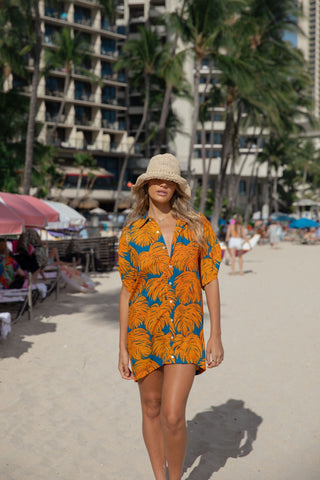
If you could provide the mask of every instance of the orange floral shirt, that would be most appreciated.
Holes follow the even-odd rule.
[[[194,239],[188,224],[178,219],[174,232],[170,257],[158,224],[155,220],[147,216],[137,220],[130,226],[123,229],[119,244],[119,257],[118,266],[123,284],[130,293],[127,344],[134,377],[137,381],[164,364],[191,363],[196,365],[196,374],[201,373],[206,369],[203,329],[203,317],[202,288],[217,277],[221,258],[220,246],[208,220],[201,215],[204,227],[205,246],[201,247]]]

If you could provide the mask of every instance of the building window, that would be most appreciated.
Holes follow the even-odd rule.
[[[239,187],[239,195],[242,196],[246,195],[246,181],[242,180],[240,180]]]

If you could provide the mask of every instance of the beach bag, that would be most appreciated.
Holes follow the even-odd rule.
[[[34,251],[36,258],[38,264],[40,269],[42,269],[47,265],[48,261],[47,253],[45,248],[41,246],[36,246],[38,247],[35,247]]]

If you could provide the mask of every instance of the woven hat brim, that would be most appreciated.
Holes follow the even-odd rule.
[[[135,184],[131,189],[133,192],[137,192],[144,184],[150,180],[156,179],[160,179],[170,181],[175,183],[179,185],[181,191],[187,198],[191,198],[191,191],[186,179],[178,175],[172,174],[168,174],[166,175],[163,171],[159,172],[155,171],[151,173],[145,173],[139,176]]]

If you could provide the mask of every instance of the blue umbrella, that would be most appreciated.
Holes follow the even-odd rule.
[[[271,217],[273,220],[283,222],[290,222],[296,219],[294,219],[294,218],[288,215],[282,214],[283,215],[274,216],[276,217]]]
[[[318,227],[319,223],[315,221],[310,219],[304,218],[300,218],[300,219],[292,221],[289,226],[291,228],[307,228]]]

